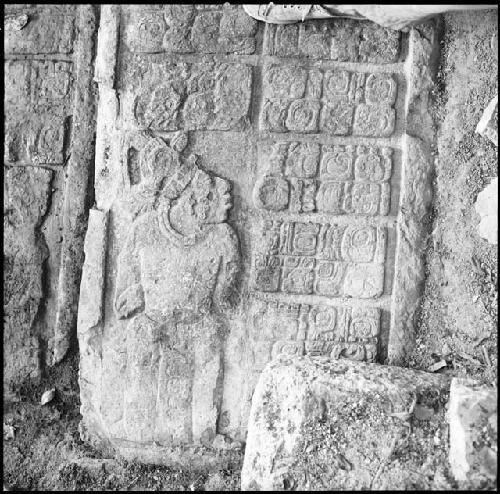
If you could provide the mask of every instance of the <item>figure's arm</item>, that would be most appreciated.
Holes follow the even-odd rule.
[[[140,272],[139,261],[136,249],[136,230],[133,225],[127,239],[125,245],[118,258],[118,267],[117,284],[115,298],[115,309],[119,319],[127,318],[144,308],[144,298],[143,289],[140,280]]]
[[[223,223],[222,228],[223,234],[221,239],[222,251],[221,262],[214,294],[214,302],[216,306],[221,309],[231,306],[234,301],[234,297],[236,286],[237,276],[240,269],[240,251],[239,242],[235,232],[229,225]]]

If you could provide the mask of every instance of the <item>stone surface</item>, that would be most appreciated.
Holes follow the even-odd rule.
[[[438,472],[445,477],[448,473],[444,467],[447,453],[446,437],[445,406],[448,396],[449,382],[447,378],[407,369],[343,360],[333,361],[323,358],[281,356],[267,366],[261,376],[254,393],[248,428],[248,435],[242,474],[242,490],[348,490],[440,488]]]
[[[429,190],[430,159],[426,151],[433,131],[419,133],[418,116],[427,112],[425,93],[431,89],[430,51],[434,48],[432,24],[423,38],[380,29],[370,24],[346,19],[286,26],[256,25],[239,6],[102,6],[95,75],[99,88],[95,173],[95,209],[110,218],[106,243],[95,262],[89,253],[89,279],[103,279],[103,296],[84,297],[80,306],[79,338],[81,353],[82,436],[91,442],[131,458],[162,463],[189,457],[196,445],[220,446],[220,436],[244,442],[253,389],[263,368],[276,354],[315,355],[385,363],[390,353],[397,360],[411,343],[423,271],[415,258],[424,236]],[[212,218],[222,197],[229,195],[233,206],[225,217]],[[190,236],[208,220],[211,230],[206,239]],[[184,222],[169,212],[187,209]],[[411,282],[414,286],[406,295],[399,292]],[[240,267],[222,269],[226,261]],[[184,457],[175,448],[188,448]]]
[[[81,91],[85,84],[82,73],[92,71],[92,50],[90,40],[93,35],[93,25],[87,14],[95,8],[28,4],[11,4],[5,17],[4,104],[4,150],[5,196],[4,223],[5,227],[6,289],[4,293],[4,309],[6,313],[6,329],[4,337],[6,351],[4,381],[6,393],[14,386],[21,385],[26,378],[39,376],[42,370],[53,363],[53,353],[62,337],[67,342],[58,351],[58,361],[63,359],[71,338],[75,338],[77,302],[79,287],[78,256],[84,252],[71,235],[79,230],[82,238],[86,227],[85,215],[88,186],[87,175],[91,169],[93,153],[94,124],[81,125],[82,120],[92,115],[91,88]],[[65,325],[60,316],[60,299],[72,299],[69,310],[74,319]],[[75,188],[72,171],[75,167],[83,177]],[[73,284],[68,283],[67,269],[77,274]],[[88,159],[84,160],[77,146],[83,142]],[[82,206],[79,210],[74,206],[80,201]]]
[[[453,474],[457,480],[469,482],[471,487],[480,489],[493,486],[497,479],[497,426],[498,422],[497,413],[497,390],[467,379],[453,378],[451,383],[448,416],[450,432],[450,441],[449,460]]]
[[[6,357],[4,361],[4,385],[7,389],[11,383],[18,382],[29,376],[34,377],[39,375],[41,371],[38,354],[39,348],[39,341],[36,333],[35,320],[43,300],[43,265],[48,256],[47,245],[40,233],[39,229],[45,218],[49,204],[52,171],[41,168],[12,167],[5,170],[4,185],[4,330],[3,340]]]
[[[476,211],[480,217],[480,222],[478,226],[478,232],[481,237],[485,239],[491,244],[498,245],[498,177],[496,177],[478,194],[475,206]]]
[[[5,54],[67,54],[72,52],[74,36],[74,24],[75,20],[74,15],[55,15],[51,12],[47,10],[40,11],[27,14],[17,14],[25,17],[25,25],[20,29],[12,25],[12,27],[6,26],[4,42],[5,44]]]

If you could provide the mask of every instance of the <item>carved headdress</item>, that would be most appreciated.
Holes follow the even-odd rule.
[[[133,216],[135,217],[154,208],[158,197],[163,197],[171,201],[180,196],[200,170],[197,165],[197,156],[192,154],[186,159],[181,158],[180,152],[175,149],[179,147],[174,140],[169,147],[161,138],[151,136],[140,154],[141,183],[137,187],[133,196],[131,207]]]

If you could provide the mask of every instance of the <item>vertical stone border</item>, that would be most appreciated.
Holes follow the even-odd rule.
[[[93,63],[95,48],[95,35],[97,24],[96,6],[83,5],[78,8],[76,54],[76,69],[75,74],[73,126],[71,134],[71,154],[67,167],[63,208],[63,242],[61,250],[61,260],[58,289],[58,300],[54,333],[53,364],[60,362],[67,353],[75,326],[78,303],[79,288],[83,261],[83,243],[87,225],[88,193],[92,194],[92,183],[89,184],[94,164],[95,122],[95,104],[93,82]]]
[[[432,199],[432,178],[434,166],[430,150],[434,139],[435,127],[429,112],[429,102],[430,92],[433,86],[433,60],[437,45],[438,27],[430,23],[411,30],[409,42],[409,55],[405,65],[405,71],[407,78],[407,93],[405,102],[406,134],[403,138],[403,151],[400,199],[397,226],[397,239],[393,291],[391,306],[391,318],[387,362],[392,365],[404,365],[406,356],[411,352],[415,341],[415,329],[425,275],[425,241],[428,228],[425,223],[426,218],[430,211]]]
[[[431,184],[431,169],[432,165],[429,153],[425,148],[425,143],[408,135],[404,137],[403,158],[402,186],[397,227],[397,241],[393,292],[391,304],[391,319],[388,349],[388,360],[391,365],[404,365],[404,358],[410,352],[415,340],[415,320],[418,310],[422,293],[425,274],[424,270],[425,232],[423,223],[431,204],[432,195]]]

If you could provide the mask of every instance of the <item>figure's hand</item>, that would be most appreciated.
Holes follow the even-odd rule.
[[[144,293],[141,285],[137,283],[130,286],[116,299],[115,305],[115,309],[119,319],[123,319],[129,317],[135,313],[144,309]]]

